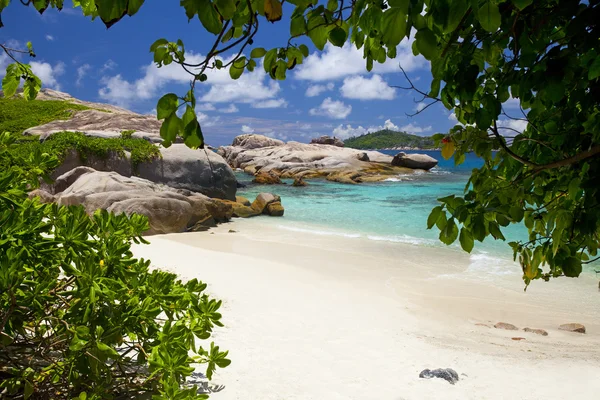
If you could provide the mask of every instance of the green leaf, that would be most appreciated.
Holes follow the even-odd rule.
[[[189,147],[193,149],[199,148],[203,147],[204,141],[203,136],[200,125],[194,115],[194,119],[190,122],[184,127],[184,143]]]
[[[588,74],[588,80],[593,80],[599,77],[600,75],[600,57],[595,57],[595,58],[592,64],[589,69]]]
[[[25,380],[24,391],[24,398],[25,400],[29,399],[34,392],[34,387],[32,383],[28,380]]]
[[[176,94],[172,93],[168,93],[160,98],[157,104],[157,119],[160,120],[164,119],[175,113],[178,107],[178,98]]]
[[[447,160],[451,158],[455,151],[455,147],[454,143],[451,139],[443,145],[441,152],[442,157]]]
[[[42,83],[40,79],[34,75],[28,77],[25,81],[23,90],[23,94],[26,100],[34,100],[41,89]]]
[[[448,12],[446,25],[443,32],[446,33],[450,33],[454,31],[458,26],[462,20],[469,6],[466,0],[453,0],[452,4]]]
[[[161,126],[160,130],[160,134],[164,141],[162,146],[168,147],[174,142],[178,134],[182,131],[183,127],[182,120],[175,114],[177,113],[172,113],[164,120]]]
[[[246,61],[246,57],[242,57],[232,62],[234,63],[230,66],[229,73],[231,78],[235,80],[239,78],[243,73],[245,67]]]
[[[523,10],[524,9],[533,3],[533,0],[512,0],[512,2],[519,10]]]
[[[570,277],[577,277],[581,274],[582,270],[582,265],[581,260],[575,257],[569,257],[563,262],[561,267],[565,276]]]
[[[252,58],[262,58],[267,52],[264,48],[258,47],[260,48],[255,48],[251,51],[250,56]]]
[[[210,0],[196,0],[197,6],[197,11],[198,17],[205,29],[211,33],[216,34],[220,34],[222,27],[222,23],[221,18],[219,14],[214,7]]]
[[[328,38],[328,28],[323,24],[327,24],[322,16],[310,17],[307,25],[309,38],[311,39],[313,43],[319,50],[323,50]]]
[[[265,54],[264,58],[263,65],[265,72],[270,73],[274,66],[274,64],[277,59],[278,49],[271,49]]]
[[[441,230],[439,238],[444,244],[449,245],[453,243],[457,239],[459,232],[458,228],[455,222],[454,218],[450,218],[447,222],[444,228]]]
[[[336,0],[328,0],[327,5],[327,9],[330,11],[336,11],[338,7],[338,1]]]
[[[343,47],[344,43],[345,43],[347,38],[347,34],[345,30],[339,27],[336,27],[330,31],[329,32],[329,41],[334,45],[338,47]],[[336,3],[337,5],[337,0]]]
[[[217,8],[217,9],[221,15],[225,20],[229,20],[232,19],[235,13],[236,9],[236,5],[234,0],[215,0],[215,4]]]
[[[114,358],[118,358],[119,356],[118,352],[113,348],[101,342],[97,342],[97,347],[100,352],[104,355],[108,357]]]
[[[440,216],[443,210],[443,206],[437,206],[432,209],[432,210],[427,220],[427,229],[431,229],[436,223]]]
[[[306,23],[306,22],[303,15],[301,15],[291,19],[290,26],[290,35],[293,36],[300,36],[306,33],[307,28]]]
[[[417,47],[419,51],[426,59],[431,60],[436,58],[438,50],[437,45],[437,39],[435,35],[430,29],[424,29],[417,32],[415,36],[415,42]]]
[[[307,46],[303,44],[302,44],[298,47],[304,57],[308,57],[309,55],[309,50]]]
[[[283,60],[279,60],[276,64],[275,71],[274,75],[277,80],[285,80],[286,76],[287,67],[287,63]]]
[[[490,0],[487,0],[481,8],[479,9],[478,16],[479,21],[482,27],[489,32],[495,33],[500,27],[501,23],[501,16],[497,5]]]
[[[155,51],[161,46],[167,45],[169,43],[167,39],[163,38],[157,40],[151,45],[150,50],[150,52],[154,52]]]
[[[16,92],[19,86],[20,80],[20,76],[16,70],[17,64],[10,64],[6,70],[6,74],[2,81],[2,89],[5,97],[8,98],[13,96]]]
[[[461,246],[463,250],[469,253],[471,253],[472,250],[474,246],[474,240],[472,235],[471,232],[463,227],[460,231],[460,235],[459,239]]]
[[[389,47],[397,47],[406,34],[407,14],[400,8],[391,8],[383,13],[381,25],[383,42]]]

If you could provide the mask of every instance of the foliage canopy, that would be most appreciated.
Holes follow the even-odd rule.
[[[400,132],[387,129],[365,134],[360,136],[354,137],[344,140],[345,147],[360,149],[380,149],[405,147],[424,149],[430,149],[435,148],[435,141],[430,137],[426,137],[409,134],[405,132]]]
[[[309,52],[307,45],[295,43],[306,36],[321,51],[327,42],[339,47],[348,41],[363,51],[367,70],[396,56],[396,47],[403,39],[414,38],[412,47],[414,55],[421,54],[430,62],[433,81],[429,90],[419,90],[412,83],[406,88],[417,91],[432,102],[439,102],[455,113],[460,124],[448,134],[435,137],[445,145],[442,154],[460,163],[471,148],[486,161],[484,167],[474,171],[463,196],[444,197],[429,217],[428,226],[440,229],[440,241],[449,244],[458,240],[466,251],[471,251],[475,240],[481,241],[489,236],[503,240],[502,228],[512,223],[523,223],[529,230],[529,241],[510,244],[523,268],[525,283],[533,279],[579,275],[583,264],[598,254],[600,211],[596,178],[600,151],[600,85],[599,28],[599,1],[547,0],[360,0],[353,1],[331,0],[319,5],[315,0],[288,0],[281,2],[270,0],[181,0],[180,4],[190,20],[197,17],[204,29],[216,37],[203,62],[192,64],[187,62],[184,43],[180,40],[159,39],[149,48],[158,67],[176,62],[191,74],[191,88],[185,95],[165,94],[157,104],[158,118],[164,121],[161,132],[167,146],[179,135],[192,147],[203,146],[202,130],[195,114],[195,85],[209,79],[209,70],[227,68],[232,78],[237,79],[246,70],[252,71],[261,58],[265,72],[275,79],[285,79],[287,71],[302,63]],[[108,26],[138,11],[144,1],[77,0],[72,3],[93,19],[98,17]],[[261,23],[280,21],[290,25],[290,36],[286,46],[270,49],[253,46],[253,39]],[[16,63],[11,65],[3,82],[5,93],[12,94],[24,78],[25,97],[33,97],[40,84],[25,64]],[[27,1],[43,13],[48,6],[62,8],[63,0]],[[523,132],[502,124],[500,117],[524,123]],[[518,101],[521,110],[510,115],[503,106],[509,101]],[[292,4],[295,10],[283,21],[283,2]],[[9,4],[11,0],[0,0],[0,11]],[[24,53],[34,53],[30,46]]]

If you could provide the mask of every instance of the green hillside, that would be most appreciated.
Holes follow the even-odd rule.
[[[380,149],[406,147],[422,149],[431,149],[435,147],[434,140],[430,137],[424,137],[410,134],[403,132],[399,132],[386,129],[379,131],[348,139],[344,141],[346,147],[358,149]]]

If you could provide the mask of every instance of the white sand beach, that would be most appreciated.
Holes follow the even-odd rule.
[[[524,293],[518,267],[510,274],[494,274],[494,265],[486,265],[485,255],[473,256],[454,250],[289,231],[264,222],[263,217],[252,220],[238,220],[201,233],[174,234],[149,237],[151,244],[134,246],[136,256],[151,259],[154,266],[175,272],[185,279],[196,277],[208,283],[208,292],[224,301],[222,311],[225,328],[218,328],[214,336],[215,343],[230,351],[231,365],[219,371],[211,383],[219,388],[210,398],[220,400],[309,400],[375,399],[381,400],[468,399],[600,399],[600,295],[597,278],[588,273],[578,279],[558,279],[549,283],[535,282]],[[454,368],[461,379],[455,386],[441,379],[419,379],[419,373],[426,368]],[[588,328],[586,335],[558,330],[559,324],[580,322]],[[515,324],[520,331],[497,330],[492,326],[499,321]],[[550,335],[542,336],[522,331],[524,327],[545,329]]]

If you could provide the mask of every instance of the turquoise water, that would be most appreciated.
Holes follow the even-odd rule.
[[[383,182],[354,185],[341,184],[324,180],[309,180],[307,187],[294,187],[290,184],[277,186],[255,185],[251,183],[252,177],[243,173],[237,173],[238,180],[248,186],[240,189],[237,194],[252,199],[260,192],[273,192],[281,196],[285,211],[285,218],[269,221],[287,229],[310,232],[323,235],[341,235],[349,237],[366,237],[372,240],[406,243],[417,245],[446,247],[438,239],[439,231],[435,228],[431,230],[426,230],[426,221],[431,209],[437,205],[437,198],[452,194],[461,194],[472,169],[481,166],[482,161],[470,153],[462,166],[455,167],[452,160],[446,162],[440,155],[439,151],[422,152],[430,155],[441,161],[431,172],[415,173],[393,177]],[[483,243],[476,243],[476,250],[480,253],[493,255],[508,259],[512,258],[512,252],[506,242],[496,241],[491,238]],[[517,226],[510,226],[505,233],[508,241],[525,236],[524,230]],[[387,154],[392,154],[397,152],[391,151]]]

